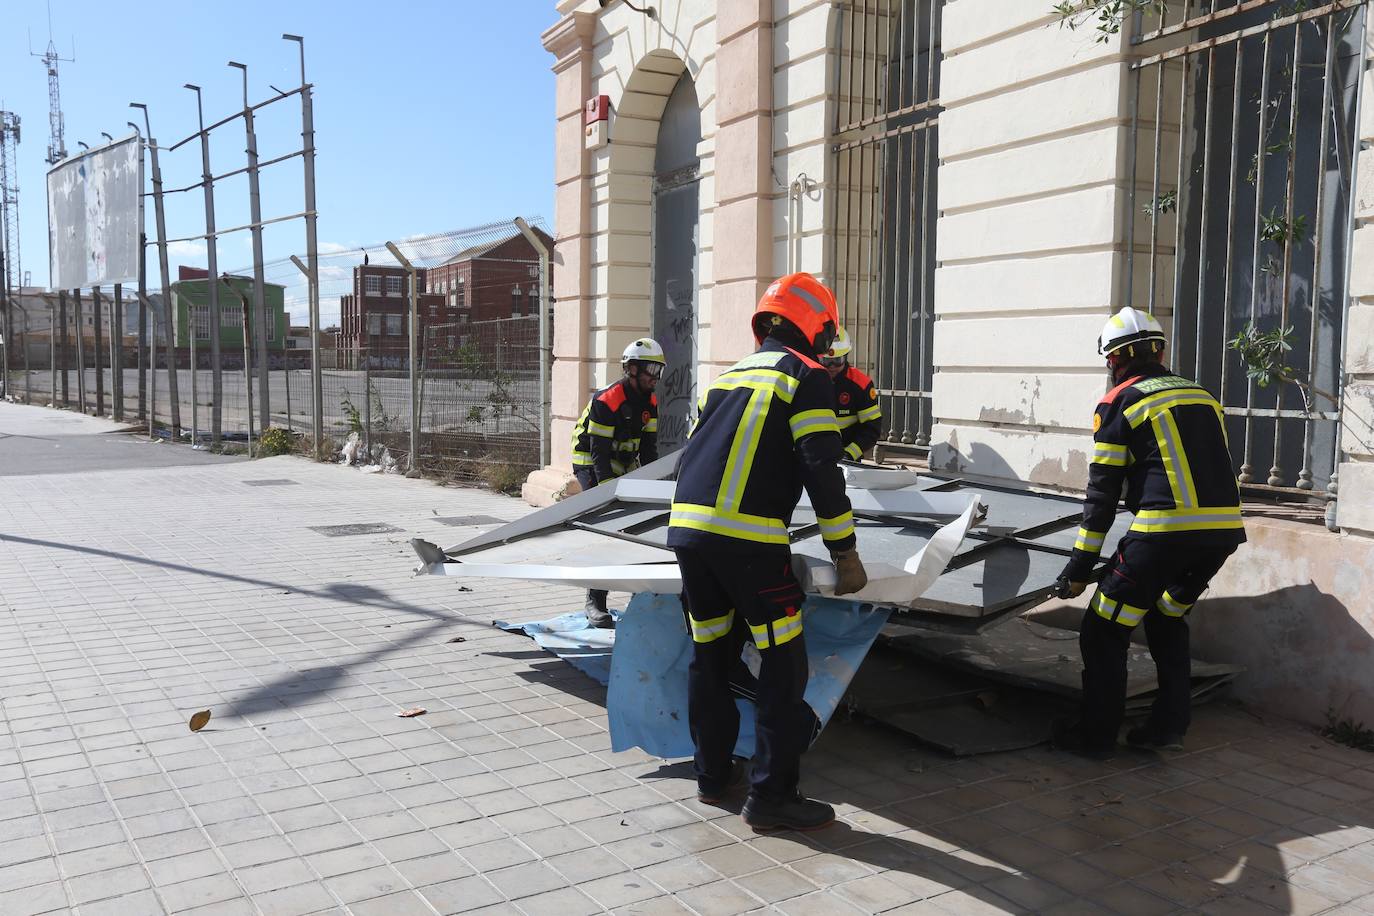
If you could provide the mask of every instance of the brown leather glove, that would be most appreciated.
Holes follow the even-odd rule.
[[[858,592],[868,584],[868,577],[856,549],[851,549],[831,554],[831,558],[837,570],[837,581],[835,589],[836,596]]]

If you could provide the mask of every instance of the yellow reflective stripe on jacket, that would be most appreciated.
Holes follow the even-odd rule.
[[[1146,397],[1127,408],[1124,413],[1125,418],[1133,429],[1138,427],[1150,417],[1159,413],[1176,407],[1194,405],[1202,405],[1218,409],[1218,404],[1208,393],[1200,389],[1193,388],[1182,390],[1170,390]]]
[[[846,429],[858,424],[860,422],[858,417],[853,415],[836,415],[836,422],[839,429]]]
[[[1136,607],[1106,596],[1099,587],[1090,603],[1090,607],[1102,618],[1130,627],[1136,626],[1144,616],[1147,609]]]
[[[827,408],[802,411],[789,418],[789,423],[794,441],[798,441],[806,436],[818,433],[833,432],[838,433],[839,429],[834,412]]]
[[[1153,533],[1232,529],[1243,528],[1240,506],[1206,507],[1153,510],[1140,510],[1131,526],[1131,530],[1140,533]]]
[[[574,466],[594,466],[595,462],[592,454],[585,452],[573,451],[572,462]]]
[[[882,412],[880,406],[874,404],[860,411],[857,415],[859,422],[869,422],[881,420],[882,416]]]
[[[1128,451],[1126,446],[1102,442],[1096,442],[1094,446],[1094,453],[1090,463],[1102,465],[1124,467],[1127,463]]]
[[[656,433],[658,430],[658,422],[657,418],[651,418],[648,422],[644,424],[642,430],[647,433]]]
[[[783,645],[802,633],[802,616],[800,611],[794,615],[781,617],[768,624],[761,626],[750,625],[751,632],[758,649],[762,650],[775,646]],[[772,632],[770,637],[770,627]]]
[[[852,511],[847,511],[841,515],[831,518],[817,517],[817,523],[824,541],[840,540],[854,534],[855,528]]]
[[[1183,617],[1188,613],[1193,604],[1182,604],[1173,599],[1166,590],[1161,596],[1157,604],[1158,609],[1165,615],[1173,617]]]
[[[671,508],[670,525],[690,528],[710,533],[762,543],[788,545],[790,541],[787,529],[782,520],[729,511],[718,507],[674,502]]]
[[[1179,508],[1191,508],[1197,505],[1196,486],[1192,479],[1191,472],[1179,429],[1172,415],[1165,410],[1151,418],[1151,425],[1161,454],[1161,458],[1174,500],[1175,506]]]
[[[779,371],[755,370],[739,372],[729,371],[714,382],[710,389],[726,391],[741,388],[749,388],[775,395],[785,402],[790,404],[799,385],[799,380]]]
[[[1079,527],[1073,549],[1095,554],[1100,552],[1105,543],[1106,532],[1093,532],[1083,527]]]
[[[848,456],[855,460],[859,460],[862,455],[862,450],[857,443],[851,443],[843,449]]]
[[[708,643],[729,635],[733,628],[735,611],[731,609],[726,615],[701,621],[689,616],[693,640],[697,643]]]
[[[720,508],[727,511],[736,510],[740,504],[762,433],[770,401],[770,393],[761,389],[753,389],[735,432],[722,477],[717,503]]]
[[[586,424],[586,429],[589,434],[606,438],[614,438],[614,427],[597,423],[588,418]]]

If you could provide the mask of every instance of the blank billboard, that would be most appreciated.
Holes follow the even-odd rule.
[[[142,207],[143,176],[142,145],[137,134],[67,159],[50,169],[47,178],[50,254],[50,288],[71,289],[135,280],[138,273],[143,216]]]

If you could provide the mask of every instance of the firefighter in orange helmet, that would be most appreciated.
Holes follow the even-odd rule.
[[[834,820],[832,807],[799,794],[800,758],[817,731],[817,717],[803,699],[808,673],[801,606],[805,597],[792,571],[788,525],[804,488],[809,493],[821,534],[837,567],[837,594],[857,592],[868,582],[855,548],[855,523],[838,462],[844,453],[834,409],[833,385],[817,357],[830,347],[839,325],[833,293],[808,273],[795,273],[775,281],[766,290],[751,321],[758,349],[724,372],[704,393],[699,417],[680,459],[668,537],[679,563],[694,646],[689,678],[689,720],[694,743],[699,799],[716,804],[736,779],[732,752],[738,738],[739,715],[728,683],[746,639],[753,639],[761,659],[756,700],[756,738],[749,794],[741,814],[754,829],[816,829]]]

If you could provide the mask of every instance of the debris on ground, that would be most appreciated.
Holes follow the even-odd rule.
[[[416,707],[399,711],[395,715],[398,717],[411,718],[426,714],[427,710],[422,707]]]
[[[204,728],[209,722],[212,714],[210,710],[202,710],[192,715],[188,723],[190,731],[197,732]]]

